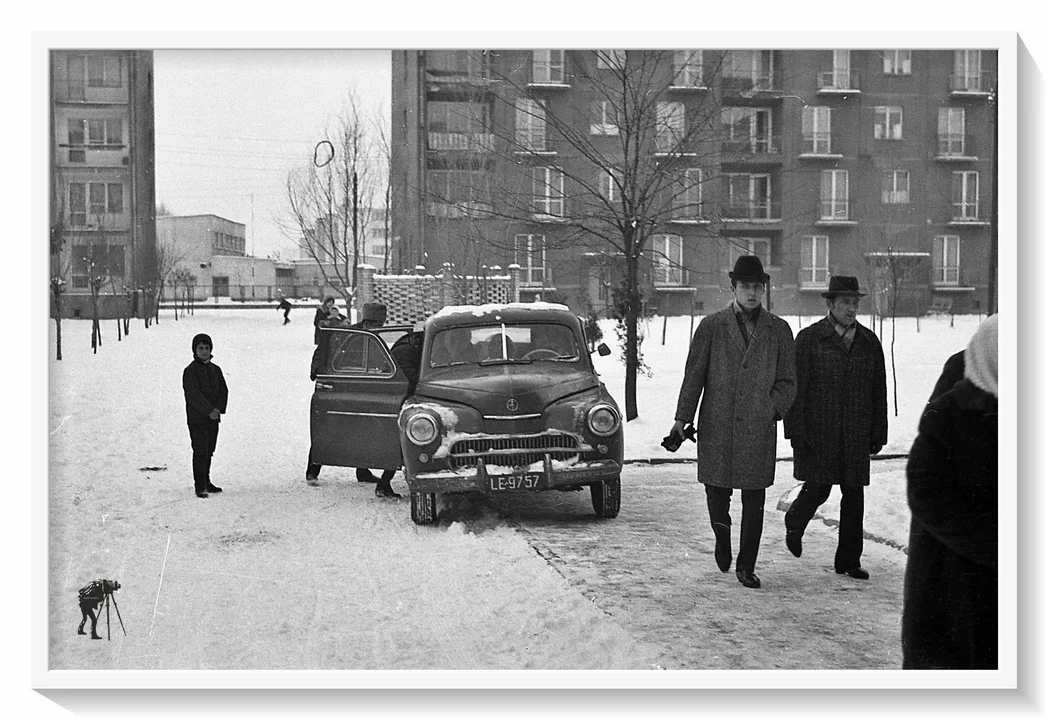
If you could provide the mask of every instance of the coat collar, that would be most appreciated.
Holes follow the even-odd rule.
[[[766,308],[762,307],[755,324],[754,335],[748,346],[741,336],[735,311],[735,301],[733,300],[726,309],[720,311],[720,323],[729,326],[727,333],[739,350],[745,354],[750,352],[754,346],[762,342],[769,335],[772,324],[772,315]]]
[[[970,380],[964,379],[955,384],[953,389],[958,409],[965,411],[987,413],[997,413],[998,399],[991,394],[982,390],[973,384]]]

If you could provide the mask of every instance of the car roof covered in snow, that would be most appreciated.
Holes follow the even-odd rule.
[[[578,320],[567,305],[546,302],[446,306],[428,319],[428,325],[437,330],[455,326],[489,324],[495,322],[503,322],[512,323],[551,320],[570,324]]]

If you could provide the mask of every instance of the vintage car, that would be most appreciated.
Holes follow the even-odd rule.
[[[613,519],[619,512],[623,447],[621,412],[593,369],[581,321],[564,305],[540,302],[446,307],[426,320],[418,381],[412,397],[406,397],[408,381],[390,355],[387,343],[370,332],[338,328],[324,331],[332,334],[323,373],[318,375],[311,408],[312,455],[320,464],[380,468],[404,467],[414,522],[431,525],[437,518],[439,496],[452,492],[506,493],[589,488],[597,516]],[[406,328],[382,328],[389,338],[405,332]]]

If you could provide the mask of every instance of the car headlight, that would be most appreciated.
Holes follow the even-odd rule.
[[[438,433],[437,421],[430,415],[426,413],[417,413],[409,417],[405,425],[405,431],[409,440],[415,444],[421,446],[432,442]]]
[[[588,425],[591,431],[600,436],[607,436],[612,434],[619,428],[619,416],[615,409],[609,405],[605,404],[598,404],[589,410],[587,418]]]

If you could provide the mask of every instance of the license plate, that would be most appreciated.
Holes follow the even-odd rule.
[[[540,488],[541,474],[535,473],[529,473],[518,475],[489,477],[489,488],[493,491],[504,491],[532,490]]]

